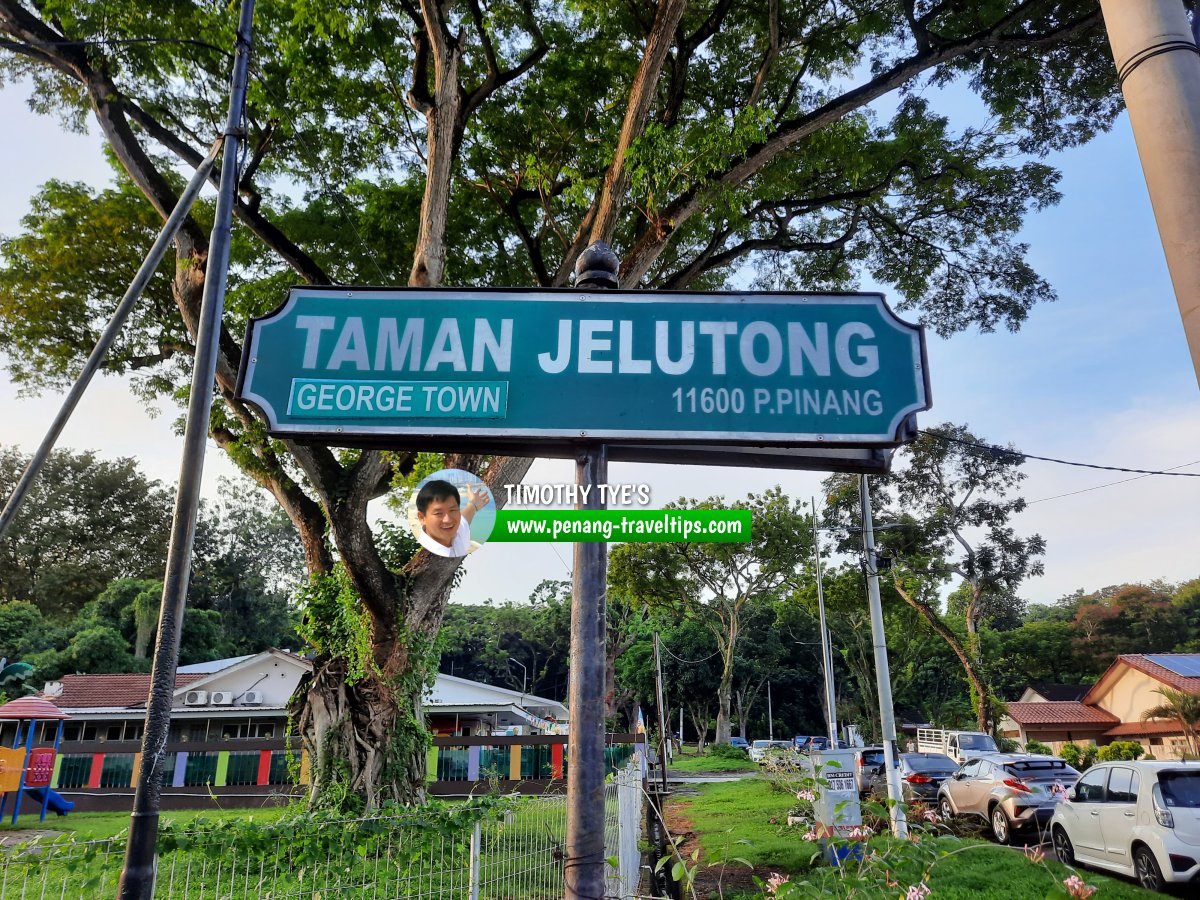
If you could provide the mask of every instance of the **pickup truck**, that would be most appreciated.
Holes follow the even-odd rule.
[[[962,764],[970,757],[981,753],[998,752],[997,744],[990,735],[980,732],[947,730],[941,729],[917,729],[917,751],[923,753],[942,753]]]

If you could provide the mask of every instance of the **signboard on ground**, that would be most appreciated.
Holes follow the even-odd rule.
[[[395,438],[445,438],[531,446],[562,441],[702,445],[739,444],[769,447],[890,447],[907,438],[912,414],[930,406],[922,329],[897,319],[879,294],[842,295],[632,292],[294,288],[282,308],[251,323],[239,380],[239,395],[264,411],[272,434],[310,437],[330,444],[386,443]]]

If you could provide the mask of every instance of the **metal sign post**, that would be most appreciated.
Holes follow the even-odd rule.
[[[181,469],[170,539],[142,748],[142,763],[139,771],[124,866],[118,890],[119,900],[153,900],[156,871],[156,846],[163,773],[183,616],[186,600],[217,359],[231,240],[231,221],[236,195],[243,108],[247,87],[254,0],[242,0],[223,152],[220,185],[212,232],[199,322]]]
[[[577,542],[574,546],[570,668],[566,858],[564,874],[566,900],[594,900],[605,895],[604,794],[606,771],[604,755],[607,544],[602,542]],[[606,508],[599,486],[607,483],[607,447],[601,443],[585,445],[577,456],[576,483],[581,489],[577,509],[597,510]],[[576,266],[576,287],[616,288],[619,259],[603,242],[596,242],[581,255]]]
[[[863,475],[859,477],[860,499],[867,584],[880,710],[885,769],[887,779],[892,831],[895,837],[902,838],[907,837],[907,825],[898,768],[897,739],[890,678],[874,541],[871,504],[867,476]]]

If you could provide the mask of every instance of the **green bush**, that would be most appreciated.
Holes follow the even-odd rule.
[[[1073,742],[1068,742],[1061,750],[1060,755],[1067,764],[1080,771],[1087,769],[1096,761],[1098,754],[1098,749],[1095,744],[1089,743],[1081,746]]]
[[[1028,740],[1025,747],[1025,752],[1033,754],[1054,755],[1051,747],[1037,740]]]
[[[706,755],[712,757],[723,759],[746,759],[747,755],[746,751],[740,748],[727,744],[711,744],[706,749]]]
[[[1099,749],[1097,756],[1100,761],[1110,761],[1123,760],[1130,761],[1135,760],[1142,756],[1145,751],[1140,743],[1132,741],[1115,741]]]
[[[1013,753],[1019,750],[1018,744],[1012,739],[999,735],[995,738],[999,752],[1006,753]]]

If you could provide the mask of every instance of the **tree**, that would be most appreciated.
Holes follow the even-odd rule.
[[[717,685],[717,708],[716,743],[728,743],[730,736],[730,713],[736,655],[743,636],[743,621],[750,603],[772,597],[780,588],[796,584],[798,560],[807,559],[811,548],[811,519],[801,512],[802,504],[789,499],[777,487],[727,507],[723,498],[712,497],[702,502],[684,501],[667,508],[714,509],[749,509],[752,515],[752,535],[750,541],[722,543],[665,542],[621,545],[611,553],[609,577],[611,588],[649,604],[669,605],[698,620],[712,633],[721,655],[721,670]]]
[[[19,513],[0,542],[0,598],[32,600],[47,617],[61,621],[69,619],[116,577],[160,577],[165,559],[165,544],[171,507],[169,495],[158,482],[144,478],[133,459],[101,460],[94,453],[57,450],[50,454],[40,476],[28,492]],[[0,493],[9,496],[30,459],[15,448],[0,449]]]
[[[1154,689],[1165,699],[1163,703],[1145,710],[1142,714],[1143,720],[1157,719],[1173,719],[1177,721],[1187,740],[1190,753],[1194,757],[1200,757],[1200,736],[1197,732],[1197,724],[1200,720],[1200,694],[1188,692],[1168,687]]]
[[[743,263],[754,266],[760,286],[841,287],[865,273],[897,290],[900,304],[946,335],[972,325],[1017,327],[1031,306],[1053,294],[1013,238],[1026,211],[1054,202],[1057,173],[1037,160],[1014,157],[1080,143],[1110,123],[1121,105],[1094,0],[1012,0],[980,5],[853,2],[793,6],[664,0],[652,6],[536,5],[523,0],[323,5],[282,0],[260,7],[254,29],[256,59],[245,119],[247,150],[239,178],[235,264],[222,336],[211,436],[281,505],[300,535],[317,594],[344,578],[363,628],[332,627],[325,634],[362,634],[370,646],[370,666],[347,684],[347,647],[327,644],[303,690],[315,715],[299,715],[309,752],[344,762],[349,791],[370,803],[421,797],[426,756],[419,699],[435,663],[434,643],[457,564],[419,553],[405,560],[388,556],[367,507],[419,463],[411,447],[338,453],[325,447],[268,439],[259,413],[234,397],[246,317],[272,309],[289,283],[530,284],[565,287],[580,250],[598,238],[623,247],[622,285],[667,288],[718,286]],[[20,236],[0,246],[0,340],[15,379],[32,390],[60,381],[86,354],[156,222],[168,213],[179,193],[174,164],[197,165],[222,110],[235,20],[225,5],[157,0],[133,3],[0,0],[6,76],[31,79],[34,106],[73,127],[94,116],[123,175],[100,194],[58,184],[41,192]],[[139,315],[106,365],[133,374],[146,397],[182,396],[205,277],[206,209],[187,220]],[[955,129],[914,88],[958,79],[970,85],[988,106],[992,127]],[[465,455],[450,460],[494,485],[520,480],[529,461]],[[869,104],[893,93],[895,113],[873,111]],[[335,770],[316,767],[317,794]],[[345,604],[318,603],[342,622]]]
[[[988,731],[994,720],[990,692],[985,679],[980,627],[990,598],[1012,596],[1026,577],[1041,574],[1044,543],[1040,536],[1019,537],[1008,522],[1025,508],[1024,498],[1012,495],[1026,476],[1018,470],[1024,459],[1017,453],[990,448],[965,427],[948,423],[926,430],[902,450],[894,474],[871,479],[872,500],[879,519],[898,527],[880,533],[880,546],[895,558],[892,583],[899,594],[956,653],[971,685],[978,729]],[[965,624],[965,640],[960,640],[939,613],[938,589],[954,575],[963,580],[962,616]],[[857,479],[835,477],[826,482],[835,502],[831,512],[845,521],[858,510]]]

